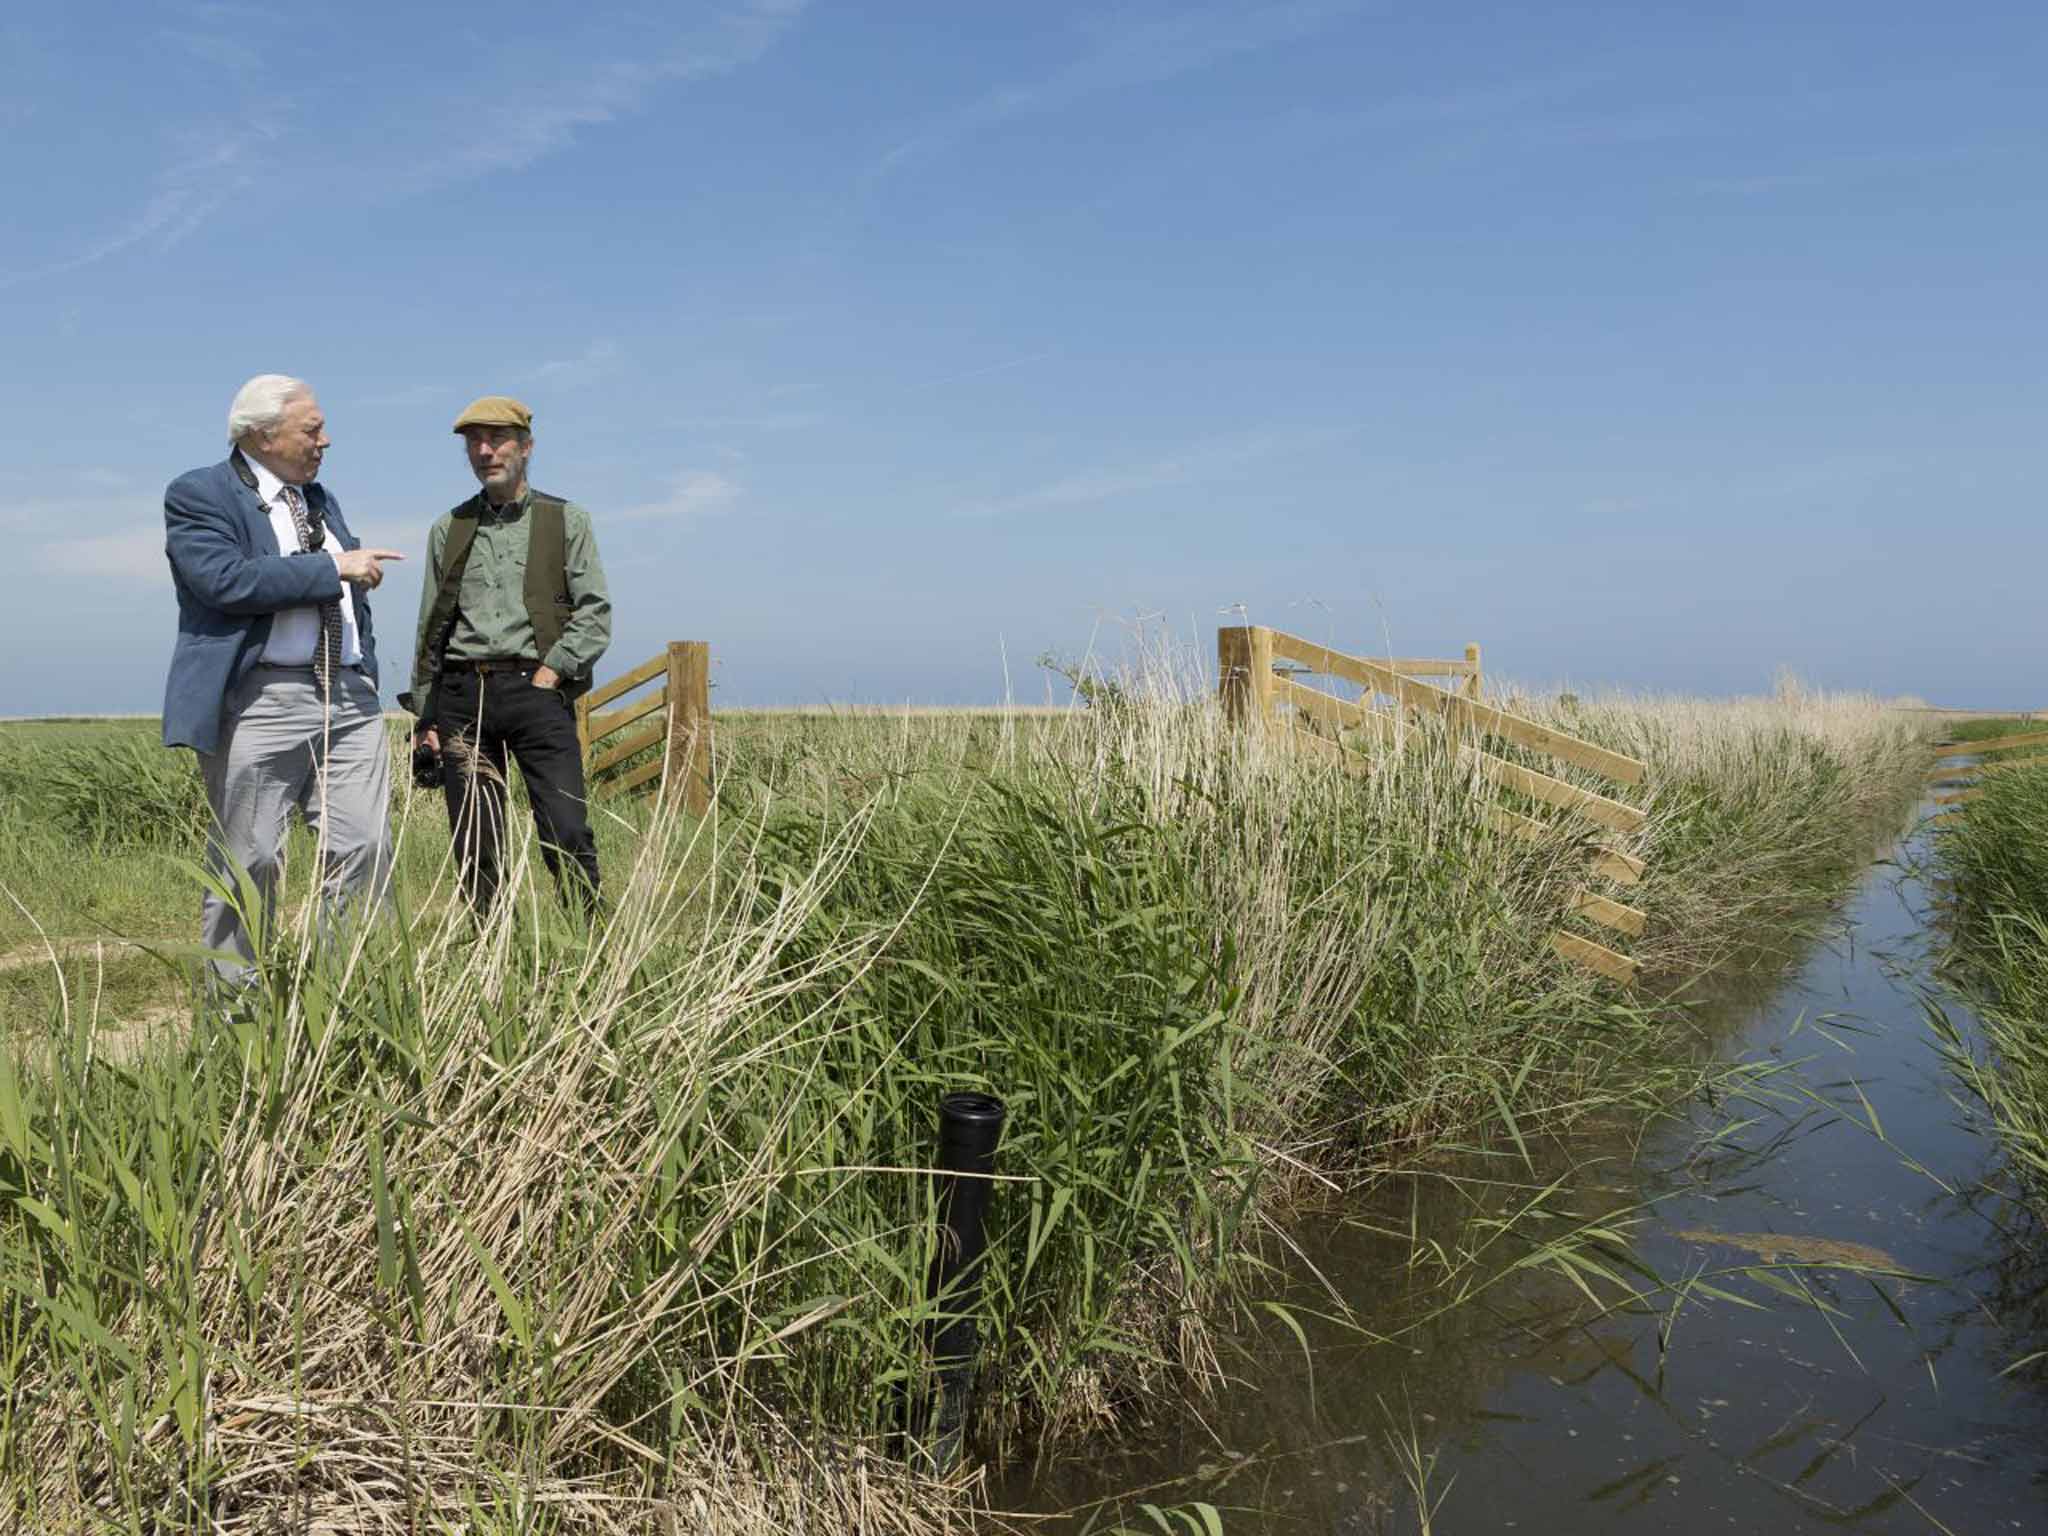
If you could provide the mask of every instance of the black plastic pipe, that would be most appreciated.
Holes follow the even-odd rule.
[[[964,1092],[947,1095],[940,1104],[938,1246],[926,1280],[926,1299],[937,1310],[923,1325],[923,1353],[931,1368],[931,1389],[912,1396],[923,1408],[905,1428],[912,1449],[935,1471],[949,1471],[960,1455],[979,1350],[977,1310],[986,1240],[985,1219],[1005,1110],[1000,1100],[988,1094]]]

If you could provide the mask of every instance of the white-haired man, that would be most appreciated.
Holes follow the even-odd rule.
[[[388,760],[367,591],[377,586],[394,551],[362,548],[316,476],[330,441],[317,399],[303,380],[263,374],[241,386],[228,412],[231,452],[223,462],[179,476],[165,491],[166,548],[179,602],[178,636],[167,679],[163,718],[164,745],[195,750],[212,815],[207,865],[230,890],[240,869],[251,878],[260,912],[208,890],[202,900],[202,943],[242,961],[214,960],[215,973],[226,981],[244,980],[256,948],[250,924],[268,921],[289,814],[296,808],[321,841],[325,911],[383,902],[389,871]]]

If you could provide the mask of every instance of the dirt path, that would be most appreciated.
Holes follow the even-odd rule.
[[[10,972],[51,964],[53,949],[58,960],[68,960],[96,955],[111,958],[127,952],[141,952],[149,943],[166,942],[159,940],[148,941],[113,938],[57,938],[32,941],[0,953],[0,972]]]

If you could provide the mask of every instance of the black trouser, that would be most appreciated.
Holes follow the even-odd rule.
[[[582,758],[573,705],[559,690],[534,686],[531,666],[478,673],[452,662],[442,671],[436,691],[435,712],[441,737],[448,810],[465,893],[477,911],[487,910],[496,899],[500,880],[508,756],[518,764],[535,818],[545,864],[559,887],[567,884],[586,911],[595,909],[600,880],[595,845],[586,810]]]

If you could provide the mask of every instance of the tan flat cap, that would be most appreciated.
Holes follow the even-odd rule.
[[[453,431],[459,435],[469,427],[504,426],[526,431],[531,431],[532,414],[528,407],[517,399],[502,395],[487,395],[474,401],[463,410],[454,423]]]

